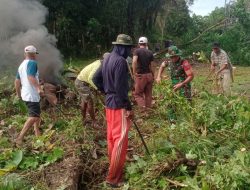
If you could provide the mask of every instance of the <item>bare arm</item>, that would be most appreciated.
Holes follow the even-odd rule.
[[[185,71],[185,72],[188,77],[182,82],[183,84],[184,85],[192,81],[194,77],[193,70],[192,72],[192,68],[188,69],[190,70]]]
[[[214,71],[215,69],[215,64],[213,60],[211,60],[211,68],[210,66],[211,71]]]
[[[20,79],[16,79],[15,82],[15,87],[16,93],[19,98],[21,98],[21,83]]]
[[[215,66],[213,61],[211,59],[211,66],[210,68],[213,72],[215,70]]]
[[[179,83],[174,86],[174,91],[176,91],[181,88],[185,85],[193,80],[194,76],[192,69],[191,67],[189,70],[185,71],[185,72],[187,76],[187,77],[184,81]]]
[[[42,92],[41,86],[40,86],[38,82],[34,76],[29,75],[28,78],[29,82],[34,86],[39,94]]]
[[[222,64],[221,68],[218,70],[217,74],[218,74],[222,71],[227,68],[227,62],[226,64]]]
[[[138,59],[138,56],[136,55],[133,56],[132,65],[132,72],[135,77],[136,71],[137,63]]]
[[[215,53],[212,51],[210,58],[211,62],[211,68],[210,66],[211,71],[213,71],[214,73],[216,65],[215,62],[215,58],[214,60]]]
[[[153,66],[154,61],[151,61],[150,65],[149,69],[150,67],[150,71],[152,74],[154,79],[154,75]]]
[[[165,68],[165,65],[164,67],[162,63],[161,65],[158,72],[156,80],[156,81],[158,84],[161,80],[161,76]]]

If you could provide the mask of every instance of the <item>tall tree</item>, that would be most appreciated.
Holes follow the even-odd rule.
[[[175,36],[181,35],[186,30],[189,17],[186,0],[95,0],[91,1],[79,0],[52,0],[42,0],[43,4],[48,7],[49,13],[46,24],[50,32],[56,35],[58,42],[58,46],[65,56],[76,56],[83,55],[87,56],[95,51],[97,46],[107,49],[111,46],[111,41],[120,33],[127,33],[136,38],[142,35],[145,35],[149,37],[154,41],[159,35],[161,30],[157,26],[157,21],[160,15],[164,15],[165,11],[169,13],[166,22],[165,21],[166,17],[164,17],[164,23],[166,23],[169,32]],[[189,3],[193,1],[190,0]]]

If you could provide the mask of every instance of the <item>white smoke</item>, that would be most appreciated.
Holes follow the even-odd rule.
[[[6,69],[10,69],[16,72],[19,65],[22,61],[24,57],[24,47],[28,45],[33,45],[37,48],[39,53],[38,58],[38,65],[40,74],[40,78],[46,81],[51,82],[58,82],[58,79],[57,79],[59,72],[63,65],[60,52],[56,49],[56,39],[54,35],[49,34],[47,29],[44,25],[46,17],[48,11],[39,1],[35,0],[0,0],[0,21],[1,25],[0,30],[0,72],[4,72]]]

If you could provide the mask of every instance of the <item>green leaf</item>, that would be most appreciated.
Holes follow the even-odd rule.
[[[132,163],[134,164],[131,164],[131,165],[127,167],[127,170],[130,175],[137,173],[137,169],[138,169],[136,165],[137,164]]]
[[[38,167],[39,163],[38,161],[39,157],[33,156],[31,157],[25,157],[23,161],[21,163],[19,167],[21,169],[26,169],[24,170],[29,169],[36,169]]]
[[[34,144],[33,145],[35,149],[37,149],[44,146],[44,142],[42,140],[38,139],[34,142]]]
[[[139,159],[137,164],[138,164],[139,169],[140,168],[145,168],[143,167],[147,166],[147,161],[146,163],[143,159]]]
[[[166,189],[168,186],[168,185],[167,181],[163,178],[161,178],[158,182],[159,187],[162,189]]]
[[[11,170],[17,167],[21,161],[22,159],[23,154],[21,150],[17,151],[12,154],[12,159],[8,161],[4,168],[4,169]]]
[[[99,140],[98,142],[99,146],[100,144],[102,148],[103,147],[107,146],[107,142],[103,140]]]
[[[16,151],[12,153],[12,156],[11,160],[7,161],[7,162],[5,166],[3,169],[0,169],[0,176],[3,175],[8,172],[15,170],[22,160],[23,156],[23,152],[21,150],[17,150],[19,151]]]
[[[19,151],[14,152],[12,162],[14,165],[18,166],[22,160],[23,156],[23,152],[21,150],[17,150]]]
[[[64,153],[64,152],[62,148],[57,148],[59,147],[55,148],[54,148],[52,152],[53,153],[50,153],[46,159],[46,164],[50,163],[49,164],[53,163],[59,159],[63,157]]]
[[[210,189],[206,181],[203,180],[202,183],[202,190],[210,190]]]
[[[190,152],[186,154],[186,158],[189,159],[196,159],[197,157],[197,155],[196,154],[192,154],[192,151],[188,151]]]

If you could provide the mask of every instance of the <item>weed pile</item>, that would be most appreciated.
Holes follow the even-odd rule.
[[[185,189],[189,190],[200,189],[205,190],[224,189],[228,190],[249,189],[250,183],[250,102],[242,97],[232,97],[228,98],[221,95],[212,95],[207,92],[197,92],[191,103],[172,91],[169,82],[163,82],[154,86],[154,106],[148,115],[141,116],[135,109],[135,121],[139,127],[152,155],[147,155],[136,131],[132,128],[129,133],[129,141],[128,160],[126,164],[125,176],[126,184],[121,188],[134,190],[147,189]],[[22,102],[16,99],[11,88],[7,91],[1,92],[0,109],[1,113],[0,120],[0,189],[10,190],[23,189],[45,190],[50,189],[107,189],[103,182],[108,168],[104,114],[102,103],[97,103],[97,110],[99,129],[93,129],[90,124],[83,126],[79,109],[75,106],[67,107],[63,104],[58,107],[64,112],[59,112],[52,118],[49,110],[42,112],[42,125],[43,135],[35,138],[32,132],[26,136],[25,143],[22,148],[17,148],[13,145],[13,141],[25,122],[27,113],[26,108]],[[167,116],[170,108],[175,109],[176,121],[170,123]],[[3,95],[8,92],[8,96]]]
[[[198,189],[206,190],[215,189],[223,189],[227,190],[240,189],[249,189],[250,185],[250,105],[248,100],[241,97],[232,97],[228,98],[221,95],[212,95],[207,92],[200,92],[194,97],[191,103],[173,92],[166,81],[161,84],[155,86],[154,92],[156,99],[155,112],[146,119],[141,125],[141,129],[147,131],[147,140],[152,156],[143,158],[134,155],[135,162],[128,164],[126,172],[129,188],[134,189]],[[167,115],[169,108],[174,108],[177,119],[175,124],[171,124],[168,120]]]

